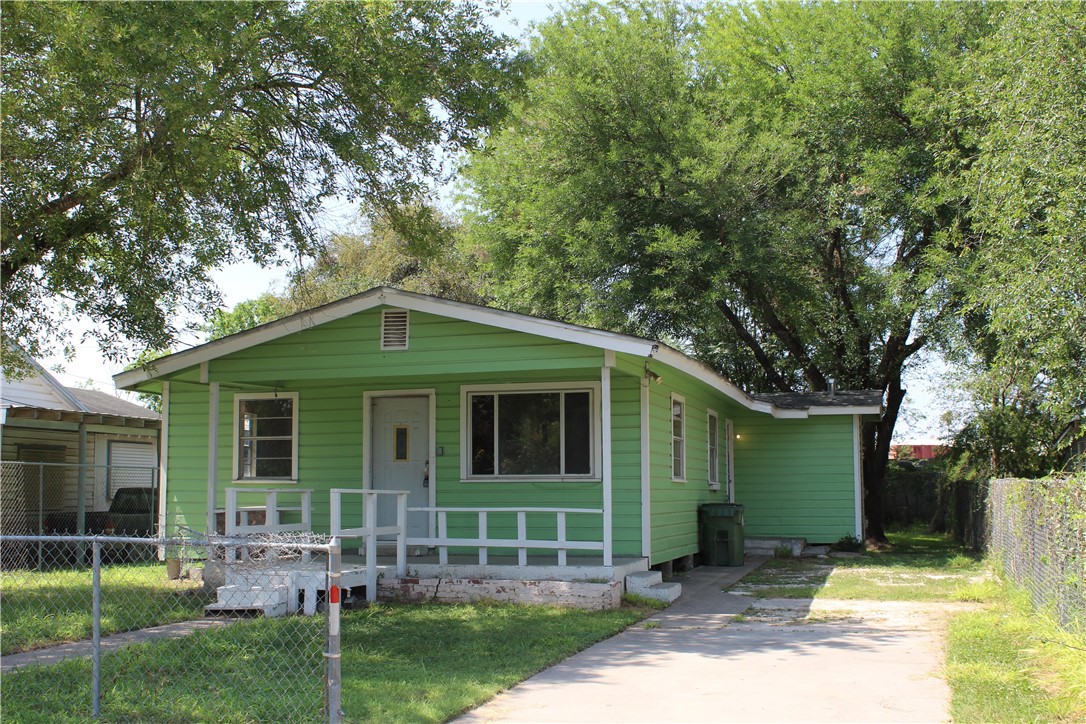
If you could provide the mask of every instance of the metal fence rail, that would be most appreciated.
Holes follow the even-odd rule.
[[[991,481],[987,502],[989,525],[989,550],[1001,560],[1005,574],[1017,584],[1030,592],[1034,605],[1039,609],[1052,611],[1061,625],[1071,630],[1086,631],[1086,473],[1068,477],[1056,477],[1040,480],[1003,479]]]
[[[0,576],[0,617],[5,721],[41,717],[46,705],[57,719],[100,718],[121,721],[340,721],[340,551],[338,539],[207,538],[202,535],[172,538],[105,536],[0,535],[0,550],[30,552],[21,559],[13,553]],[[317,596],[304,607],[321,615],[253,616],[264,596]],[[303,568],[308,581],[319,574],[319,584],[305,591],[282,587],[285,575]],[[57,681],[76,682],[57,697]],[[223,615],[206,615],[207,605],[223,610]],[[246,556],[229,555],[237,547],[246,547]],[[72,556],[73,549],[86,551],[86,557]],[[166,561],[158,561],[157,551],[165,551]]]

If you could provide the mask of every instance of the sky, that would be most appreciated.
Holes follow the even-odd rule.
[[[940,420],[944,411],[954,406],[955,402],[948,393],[949,388],[946,365],[936,357],[915,364],[907,373],[906,386],[909,391],[895,434],[895,441],[915,443],[937,441],[941,436]],[[69,326],[76,344],[75,357],[69,361],[57,355],[40,360],[64,385],[87,387],[127,397],[132,396],[115,388],[111,376],[123,370],[123,366],[104,360],[96,342],[79,340],[89,327],[84,321],[72,320]],[[285,287],[286,271],[283,267],[266,269],[250,262],[232,265],[215,271],[211,276],[221,291],[225,308],[233,308],[236,304]],[[495,29],[517,38],[524,38],[530,30],[530,24],[547,18],[562,3],[542,2],[531,0],[512,0],[504,13],[493,21]],[[344,228],[353,222],[355,209],[349,204],[335,200],[326,205],[319,226],[328,231]],[[191,335],[182,339],[175,352],[199,344],[202,340]]]

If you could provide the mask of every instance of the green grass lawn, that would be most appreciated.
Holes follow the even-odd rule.
[[[342,624],[343,707],[349,721],[442,722],[478,704],[536,672],[644,618],[652,609],[631,606],[601,613],[559,608],[489,604],[435,605],[380,605],[344,614]],[[197,634],[187,638],[131,647],[103,658],[103,719],[107,721],[149,720],[238,722],[320,720],[322,712],[322,617],[242,620],[222,630]],[[81,721],[90,719],[90,663],[75,661],[7,674],[4,680],[4,722]],[[59,689],[66,693],[60,700],[53,694]],[[51,701],[46,715],[42,702]]]
[[[893,546],[890,551],[873,551],[856,558],[797,559],[777,558],[770,560],[731,589],[759,598],[808,598],[848,600],[907,601],[982,601],[994,595],[997,584],[983,560],[965,554],[944,536],[909,530],[888,534]]]
[[[89,639],[92,634],[92,572],[89,568],[46,571],[4,571],[0,576],[0,654],[6,655],[59,643]],[[201,590],[200,584],[189,581],[168,581],[163,564],[140,563],[125,565],[109,565],[102,568],[102,613],[101,630],[103,635],[202,617],[203,607],[211,598]]]

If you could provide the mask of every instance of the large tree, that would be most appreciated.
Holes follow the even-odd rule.
[[[569,10],[542,26],[531,50],[535,71],[526,95],[468,170],[475,193],[471,237],[488,261],[490,290],[504,306],[672,339],[751,391],[825,390],[830,377],[842,388],[882,390],[886,412],[862,428],[867,537],[882,542],[882,490],[890,442],[905,393],[901,376],[910,359],[940,331],[939,270],[972,239],[959,198],[932,185],[942,163],[970,152],[940,98],[963,85],[963,71],[979,39],[990,33],[990,6],[978,4],[780,3],[748,5],[586,4]]]
[[[208,270],[240,257],[269,262],[284,246],[297,256],[308,251],[315,237],[314,218],[326,198],[362,199],[377,208],[399,209],[415,199],[449,154],[470,147],[502,110],[502,93],[515,79],[509,39],[492,31],[485,7],[451,0],[274,3],[270,2],[4,3],[0,17],[3,55],[1,268],[3,339],[37,355],[49,349],[72,310],[96,320],[105,350],[118,357],[125,338],[150,349],[169,346],[177,313],[184,308],[203,318],[218,304]]]
[[[965,327],[966,336],[996,378],[1020,380],[1065,422],[1086,406],[1086,101],[1086,3],[1033,2],[1008,5],[997,33],[985,44],[986,53],[976,67],[971,84],[956,98],[962,125],[978,129],[976,160],[958,176],[962,195],[970,198],[974,224],[984,237],[973,250],[961,271],[968,279],[971,324]]]

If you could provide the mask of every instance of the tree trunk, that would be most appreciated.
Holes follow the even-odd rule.
[[[864,423],[861,438],[865,526],[864,537],[867,542],[876,545],[888,545],[883,519],[885,480],[891,441],[905,391],[901,385],[901,377],[899,371],[889,380],[885,410],[878,421]]]

